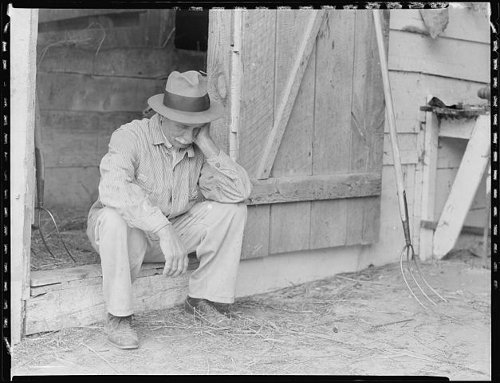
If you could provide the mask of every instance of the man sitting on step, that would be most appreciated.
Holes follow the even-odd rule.
[[[133,302],[132,285],[138,274],[143,262],[165,262],[163,275],[176,277],[186,272],[188,265],[188,253],[195,251],[200,263],[198,268],[190,275],[188,295],[183,306],[189,313],[214,325],[227,325],[228,317],[224,315],[225,307],[233,302],[247,209],[243,201],[250,196],[251,185],[247,172],[217,147],[209,133],[210,122],[222,116],[223,108],[221,104],[208,98],[206,77],[195,71],[181,73],[173,71],[168,78],[164,93],[155,95],[148,99],[148,104],[157,113],[149,119],[135,120],[122,126],[111,135],[108,151],[100,163],[99,197],[89,212],[87,234],[94,248],[100,254],[103,279],[103,292],[108,313],[106,328],[109,342],[121,349],[131,349],[139,347],[137,334],[132,326]]]

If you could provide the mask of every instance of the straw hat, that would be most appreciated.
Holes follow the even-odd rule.
[[[169,76],[167,80],[164,93],[155,95],[148,99],[149,106],[155,111],[171,120],[183,123],[207,123],[222,117],[224,109],[221,103],[214,100],[210,100],[207,89],[207,78],[197,71],[189,71],[182,73],[174,70]]]

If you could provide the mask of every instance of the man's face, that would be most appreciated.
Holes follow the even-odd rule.
[[[177,122],[166,118],[162,116],[161,119],[162,123],[163,131],[168,141],[175,147],[181,149],[186,148],[193,143],[201,128],[208,124],[204,123],[200,124],[189,124]]]

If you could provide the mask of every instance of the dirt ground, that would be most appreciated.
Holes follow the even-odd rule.
[[[139,333],[141,345],[139,349],[130,351],[119,350],[106,343],[102,322],[92,326],[30,336],[13,348],[12,375],[188,374],[289,374],[446,376],[454,380],[489,380],[491,359],[490,290],[490,271],[479,258],[463,251],[452,255],[446,260],[420,265],[427,279],[447,300],[425,310],[413,299],[404,284],[397,263],[379,267],[371,267],[359,273],[342,274],[323,280],[288,287],[274,292],[238,299],[233,308],[234,317],[230,328],[219,329],[200,324],[178,307],[135,315],[134,322]]]

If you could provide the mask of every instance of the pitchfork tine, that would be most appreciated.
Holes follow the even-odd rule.
[[[403,260],[405,249],[406,248],[403,248],[400,258],[400,268],[403,279],[408,289],[412,295],[416,300],[423,308],[427,310],[427,306],[424,305],[418,298],[413,291],[408,282],[405,275],[403,265]]]
[[[415,254],[411,253],[412,246],[410,245],[406,247],[407,252],[408,268],[409,273],[414,281],[418,288],[428,301],[432,303],[433,305],[437,305],[425,292],[420,285],[416,279],[412,271],[411,263],[411,259],[414,259],[414,255]],[[422,274],[419,269],[418,269],[417,273],[420,278],[424,279]]]
[[[449,302],[444,298],[427,282],[422,273],[418,263],[416,257],[413,257],[414,264],[416,265],[419,275],[427,287],[437,296],[442,300],[445,302]],[[413,246],[412,249],[413,251]]]

